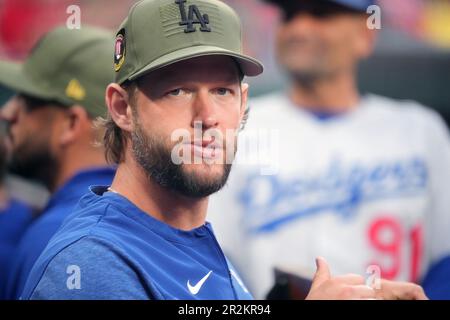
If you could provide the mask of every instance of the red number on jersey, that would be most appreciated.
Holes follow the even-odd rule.
[[[404,230],[403,226],[393,217],[385,217],[377,219],[369,226],[368,235],[371,246],[380,254],[379,258],[383,261],[372,261],[370,265],[378,265],[381,270],[381,276],[386,279],[396,279],[404,265],[408,265],[410,281],[417,282],[420,269],[420,261],[422,254],[422,228],[420,224],[409,230]],[[410,252],[406,255],[402,252],[402,248],[409,248]],[[402,261],[404,256],[409,256],[411,261]],[[406,240],[409,244],[405,243]]]

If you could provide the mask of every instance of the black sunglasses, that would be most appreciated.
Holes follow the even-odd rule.
[[[18,94],[17,98],[23,100],[24,110],[26,113],[30,113],[43,107],[48,107],[50,104],[52,107],[59,108],[65,110],[67,109],[67,106],[55,101],[45,100],[37,98],[22,94]],[[17,121],[17,117],[20,110],[16,109],[10,119],[6,119],[0,116],[0,136],[9,134],[10,126]]]
[[[47,107],[50,105],[54,107],[63,109],[67,109],[68,106],[59,102],[53,100],[49,100],[38,98],[33,97],[25,94],[20,94],[19,93],[18,98],[23,100],[24,102],[25,110],[28,112],[32,112],[43,107]]]

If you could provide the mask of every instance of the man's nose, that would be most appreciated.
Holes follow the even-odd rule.
[[[201,122],[203,130],[210,128],[216,127],[218,124],[217,109],[215,105],[214,101],[209,92],[203,91],[199,91],[195,98],[194,103],[194,116],[191,125],[193,128],[195,123]]]

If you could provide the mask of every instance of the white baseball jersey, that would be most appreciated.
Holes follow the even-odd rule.
[[[252,100],[250,117],[246,127],[239,137],[238,152],[229,180],[224,189],[211,197],[208,218],[212,223],[218,238],[225,251],[242,274],[256,298],[263,298],[273,284],[273,271],[275,267],[310,276],[315,272],[314,257],[323,256],[329,263],[333,274],[356,273],[364,275],[381,273],[384,278],[409,281],[418,281],[430,265],[450,253],[450,142],[447,128],[437,113],[412,102],[401,102],[374,95],[363,96],[358,107],[347,113],[324,120],[294,105],[287,96],[279,93]]]

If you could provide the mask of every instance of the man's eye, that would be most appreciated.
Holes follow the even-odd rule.
[[[183,90],[181,89],[175,89],[170,91],[169,90],[168,95],[173,96],[180,96],[183,92]]]
[[[226,95],[231,93],[231,90],[226,88],[218,88],[217,91],[218,94],[221,95]]]

